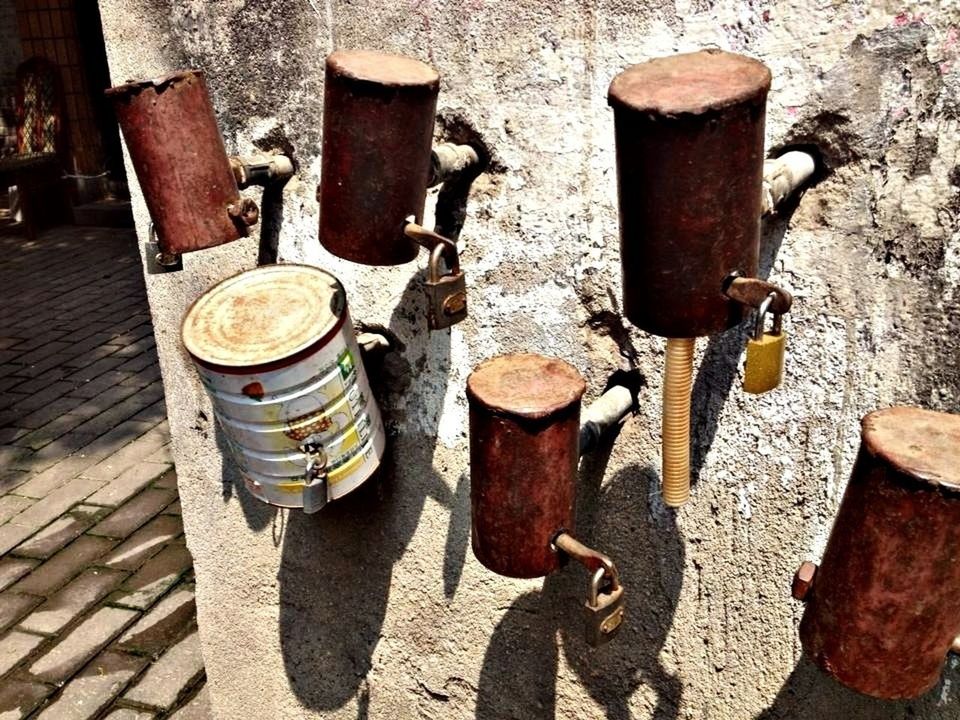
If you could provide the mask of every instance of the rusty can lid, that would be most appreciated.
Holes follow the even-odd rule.
[[[260,267],[240,273],[219,283],[195,301],[186,314],[182,327],[182,340],[189,353],[204,365],[223,369],[255,368],[293,358],[316,345],[324,343],[342,324],[345,313],[345,291],[339,281],[330,273],[315,267],[296,264],[281,264]]]
[[[117,98],[129,95],[134,95],[146,89],[154,89],[158,92],[170,85],[174,85],[182,81],[190,82],[194,79],[203,80],[204,76],[203,71],[194,69],[177,71],[156,78],[139,80],[129,80],[123,84],[108,88],[104,92],[105,96]]]
[[[922,481],[960,491],[960,415],[951,414],[912,407],[892,407],[868,413],[862,420],[862,440],[865,448],[872,454],[902,473]]]
[[[396,88],[426,88],[436,92],[439,88],[439,73],[429,65],[411,57],[366,50],[339,50],[330,54],[326,60],[327,70],[337,75],[364,83]]]
[[[544,418],[567,408],[581,399],[586,387],[584,380],[576,368],[562,360],[534,354],[521,353],[500,356],[484,361],[476,367],[467,380],[467,394],[470,401],[480,404],[491,410],[531,419]]]
[[[771,74],[768,68],[759,61],[745,56],[716,49],[706,49],[697,52],[674,55],[655,59],[629,67],[613,78],[609,87],[608,98],[609,105],[634,111],[666,116],[686,114],[699,115],[753,100],[762,101],[771,85]]]

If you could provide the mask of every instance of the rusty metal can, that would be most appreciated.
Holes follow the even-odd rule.
[[[378,466],[384,451],[385,439],[381,417],[366,376],[351,323],[343,287],[334,276],[310,265],[284,264],[258,267],[227,279],[206,292],[190,308],[183,321],[182,336],[251,493],[269,503],[284,507],[303,507],[309,453],[303,448],[310,444],[323,447],[329,500],[341,497],[367,480]]]
[[[579,457],[579,414],[585,382],[577,370],[564,361],[533,354],[513,354],[494,358],[481,363],[466,380],[470,411],[470,454],[473,551],[480,562],[492,571],[509,577],[528,578],[544,576],[558,568],[562,557],[551,548],[551,541],[560,530],[573,532],[575,487]]]
[[[742,305],[725,297],[723,283],[733,271],[752,278],[758,269],[766,99],[771,80],[770,72],[761,62],[739,55],[713,49],[656,59],[627,68],[613,79],[607,96],[614,113],[618,179],[624,310],[629,320],[642,330],[665,337],[691,338],[723,331],[741,322]]]
[[[321,183],[317,193],[320,204],[319,238],[321,245],[338,257],[369,265],[396,265],[414,260],[419,246],[402,232],[408,216],[421,223],[431,168],[431,149],[440,76],[428,65],[408,57],[358,50],[333,52],[326,60],[322,149]]]
[[[156,231],[158,244],[164,253],[177,254],[208,248],[247,236],[247,226],[239,214],[243,205],[216,120],[203,73],[197,69],[170,74],[154,80],[135,81],[105,90],[111,100]]]
[[[806,654],[829,675],[861,693],[885,699],[916,698],[937,684],[947,655],[960,632],[960,416],[908,407],[896,407],[870,413],[863,419],[861,447],[819,569],[811,576],[809,563],[794,584],[794,594],[808,603],[800,626],[800,637]]]

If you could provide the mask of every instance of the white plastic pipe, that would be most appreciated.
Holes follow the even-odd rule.
[[[779,157],[765,161],[763,171],[762,215],[769,215],[780,203],[808,181],[815,171],[816,167],[816,160],[811,154],[801,151],[790,151]]]
[[[633,397],[631,391],[623,385],[614,385],[589,406],[581,412],[580,427],[580,455],[592,451],[600,437],[611,427],[621,421],[633,408]]]

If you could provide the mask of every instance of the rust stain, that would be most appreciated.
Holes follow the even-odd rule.
[[[264,386],[259,382],[252,382],[242,387],[242,393],[247,396],[258,401],[262,399],[265,394]]]

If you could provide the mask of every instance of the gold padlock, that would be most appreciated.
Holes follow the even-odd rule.
[[[765,331],[765,318],[776,295],[772,292],[763,302],[757,312],[757,318],[753,336],[748,340],[743,385],[743,390],[748,393],[759,394],[773,390],[781,384],[784,370],[786,335],[782,327],[782,316],[775,313],[773,327],[770,333]]]
[[[624,591],[615,568],[611,562],[610,569],[601,567],[594,571],[591,580],[590,596],[585,604],[585,618],[586,642],[593,647],[598,647],[610,641],[619,631],[623,623],[625,612],[625,602]]]
[[[465,319],[467,315],[467,301],[465,276],[460,267],[455,245],[451,243],[452,251],[447,244],[437,244],[431,251],[428,268],[428,275],[425,285],[428,302],[428,327],[432,330],[445,329]],[[452,260],[449,272],[444,276],[440,271],[440,263],[446,249],[450,251]]]

